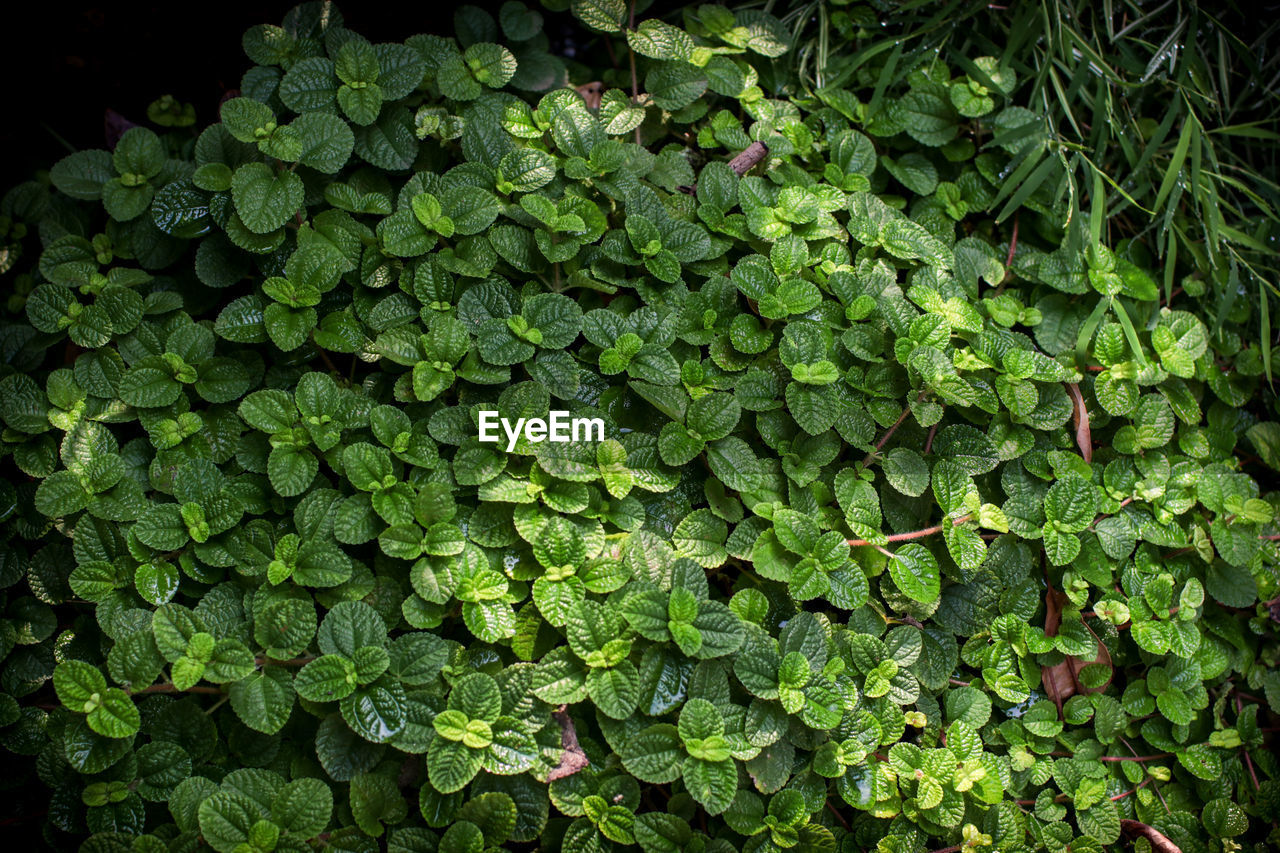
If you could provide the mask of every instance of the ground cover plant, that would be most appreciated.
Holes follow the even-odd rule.
[[[1280,458],[1270,374],[1266,219],[1201,251],[1200,200],[1158,189],[1169,229],[1147,230],[1124,175],[1057,159],[1067,144],[1037,131],[1052,111],[1024,94],[1027,56],[971,51],[906,62],[878,48],[840,79],[814,79],[848,57],[800,48],[810,25],[874,39],[875,7],[730,8],[707,3],[660,19],[616,0],[458,10],[453,34],[370,44],[328,3],[306,4],[243,38],[251,67],[211,124],[169,98],[105,149],[74,152],[0,201],[6,311],[1,322],[0,746],[41,783],[40,810],[0,824],[59,848],[98,851],[669,851],[1265,850],[1280,842],[1280,767],[1271,747],[1280,697],[1280,498],[1270,490]],[[556,410],[603,423],[601,439],[481,441],[481,411],[528,422]],[[543,16],[576,20],[577,49],[552,50]],[[1201,298],[1245,283],[1251,297],[1202,317]],[[1187,154],[1159,157],[1178,188]],[[1233,177],[1263,206],[1272,188]]]

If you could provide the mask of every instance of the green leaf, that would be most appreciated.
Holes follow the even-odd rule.
[[[887,564],[894,583],[903,594],[914,600],[925,603],[931,603],[937,600],[941,591],[941,577],[937,561],[927,548],[917,543],[910,543],[899,548]]]
[[[233,683],[229,689],[230,702],[236,714],[245,725],[254,730],[267,734],[274,734],[282,729],[289,719],[293,708],[295,684],[287,672],[278,667],[264,667],[263,669]]]
[[[654,784],[664,784],[680,778],[683,752],[676,726],[668,724],[656,724],[638,732],[624,743],[620,753],[623,765],[627,771],[642,781]]]
[[[623,18],[626,14],[626,6],[623,0],[572,0],[571,7],[574,16],[584,24],[593,29],[604,32],[617,32],[621,30]]]
[[[354,148],[355,138],[353,131],[346,123],[336,116],[320,112],[309,112],[294,120],[290,126],[297,133],[301,148],[297,162],[326,174],[336,174],[348,161]]]
[[[722,438],[730,433],[738,422],[742,409],[734,396],[726,394],[710,394],[699,398],[690,405],[686,419],[688,427],[697,432],[704,441],[712,441]]]
[[[313,778],[299,778],[286,783],[274,796],[270,804],[271,821],[284,830],[302,838],[310,838],[322,834],[329,824],[333,808],[333,796],[330,787],[321,780]]]
[[[86,704],[94,704],[103,695],[107,689],[106,679],[97,669],[86,663],[76,660],[69,660],[58,664],[53,673],[53,684],[59,699],[68,709],[82,713],[87,712]],[[92,699],[96,693],[100,697],[96,700]]]
[[[338,701],[353,693],[357,685],[356,669],[354,663],[347,658],[336,654],[327,654],[319,657],[305,665],[298,673],[294,681],[294,688],[302,698],[318,702]]]
[[[712,568],[721,565],[729,556],[723,546],[728,530],[724,522],[707,509],[698,509],[681,521],[672,538],[678,554],[689,557],[705,568]]]
[[[732,802],[737,789],[737,770],[731,760],[711,762],[690,757],[685,760],[682,772],[684,782],[691,796],[711,814],[718,814],[726,810]]]
[[[100,696],[98,703],[87,715],[88,725],[93,731],[105,737],[116,739],[132,738],[138,731],[141,725],[140,712],[130,697],[120,688],[107,688]]]
[[[292,172],[274,172],[268,165],[261,163],[251,163],[237,168],[232,178],[231,190],[236,212],[249,230],[257,234],[266,234],[282,227],[292,219],[303,201],[304,189],[301,179]]]
[[[453,741],[441,737],[432,741],[427,756],[427,766],[429,778],[432,786],[442,793],[450,793],[460,790],[468,784],[481,769],[483,762],[483,752],[478,749],[472,749],[460,741]]]
[[[221,790],[204,800],[198,808],[200,835],[217,853],[232,853],[240,845],[247,845],[253,828],[265,811],[264,807],[245,794],[232,790]]]
[[[1099,503],[1096,489],[1092,484],[1080,477],[1067,477],[1054,482],[1045,497],[1044,511],[1049,523],[1061,533],[1074,533],[1082,531],[1090,525],[1098,511]]]
[[[687,60],[692,56],[694,48],[693,39],[685,31],[655,19],[648,19],[641,22],[637,28],[627,30],[626,35],[628,44],[635,52],[652,59],[665,60]]]

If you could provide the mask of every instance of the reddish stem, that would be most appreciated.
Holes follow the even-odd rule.
[[[1260,790],[1259,782],[1250,755],[1246,746],[1242,751],[1249,774],[1256,791]],[[1240,696],[1236,694],[1235,699],[1235,704],[1238,717],[1242,711],[1242,704]]]
[[[261,666],[271,665],[278,666],[302,666],[316,659],[316,656],[305,656],[287,660],[277,660],[262,656],[256,657],[255,660],[256,665]]]
[[[1121,794],[1108,798],[1112,801],[1117,801],[1125,798],[1134,793],[1138,790],[1147,786],[1151,782],[1151,778],[1149,777],[1132,789]]]
[[[943,523],[934,526],[920,530],[904,533],[892,534],[887,537],[887,542],[907,541],[926,537],[943,531]],[[874,544],[864,539],[846,540],[850,547]],[[952,522],[952,526],[958,525],[971,520],[971,515],[967,514]]]
[[[155,693],[183,692],[187,693],[217,695],[222,695],[222,690],[215,687],[210,687],[194,686],[183,691],[178,690],[171,682],[164,684],[155,684],[138,691],[134,691],[129,695],[139,695]]]
[[[825,803],[827,808],[835,818],[839,821],[846,831],[851,831],[851,827],[847,820],[839,812],[829,800]]]
[[[937,433],[941,421],[930,427],[923,449],[923,455],[929,455],[931,452],[932,444]]]
[[[872,462],[878,453],[908,416],[910,412],[910,408],[908,405],[901,413],[897,419],[886,431],[883,435],[876,443],[873,448],[864,458],[862,462],[862,467],[865,468]]]
[[[1125,798],[1131,795],[1140,789],[1146,787],[1151,781],[1150,776],[1134,788],[1109,798],[1112,801],[1117,801]],[[1018,805],[1035,805],[1037,801],[1035,800],[1022,799],[1015,801]],[[1060,794],[1054,797],[1054,802],[1065,802],[1070,798],[1065,794]]]
[[[1012,232],[1009,250],[1005,264],[1006,268],[1010,267],[1014,258],[1017,246],[1019,218],[1016,214]]]

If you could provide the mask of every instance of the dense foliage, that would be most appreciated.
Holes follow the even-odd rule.
[[[1184,293],[1181,303],[1214,329],[1224,328],[1260,344],[1270,339],[1270,303],[1280,294],[1275,273],[1280,261],[1275,235],[1280,223],[1280,184],[1276,183],[1280,136],[1280,53],[1276,49],[1280,20],[1233,2],[1111,3],[1071,0],[1001,5],[969,0],[847,8],[812,0],[795,4],[782,20],[795,31],[794,63],[797,87],[816,98],[851,87],[869,93],[867,108],[872,111],[907,75],[939,58],[985,83],[972,58],[992,54],[1016,73],[1010,98],[1033,110],[1005,123],[998,136],[1025,142],[1009,163],[991,211],[998,222],[1016,224],[1023,203],[1041,209],[1055,206],[1068,217],[1068,238],[1077,249],[1084,233],[1090,184],[1099,176],[1107,183],[1106,226],[1113,238],[1139,238],[1160,261],[1158,279],[1165,301]],[[1265,374],[1271,379],[1270,343],[1261,350]]]
[[[517,2],[455,14],[456,35],[374,45],[348,29],[330,3],[307,4],[243,39],[253,66],[214,124],[197,132],[191,110],[167,98],[109,150],[75,152],[0,202],[0,261],[10,293],[1,328],[0,744],[47,785],[46,840],[91,851],[512,850],[772,851],[1093,850],[1117,843],[1160,852],[1260,849],[1280,841],[1280,763],[1270,749],[1268,717],[1280,709],[1280,495],[1265,491],[1280,460],[1280,429],[1260,403],[1272,354],[1249,313],[1207,324],[1190,308],[1238,248],[1155,253],[1204,239],[1175,217],[1171,241],[1112,221],[1135,212],[1101,170],[1027,179],[1042,170],[1044,104],[1016,102],[1023,59],[971,53],[956,66],[935,55],[896,74],[901,52],[875,49],[841,79],[812,83],[791,20],[853,30],[876,23],[872,10],[808,5],[786,20],[756,9],[690,6],[676,26],[613,0],[573,0],[583,37],[577,60],[552,53],[540,12]],[[482,442],[478,413],[544,419],[553,408],[604,422],[604,440]],[[1160,204],[1194,219],[1194,201],[1159,190]]]

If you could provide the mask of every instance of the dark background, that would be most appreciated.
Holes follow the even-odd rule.
[[[135,122],[145,122],[147,105],[166,93],[196,107],[198,128],[216,121],[218,101],[226,91],[238,88],[241,76],[252,64],[240,48],[242,33],[256,23],[278,23],[297,0],[192,0],[130,3],[87,0],[24,0],[6,5],[0,23],[0,192],[61,158],[68,151],[59,138],[77,149],[105,147],[104,116],[108,108]],[[376,41],[401,41],[417,32],[452,35],[454,2],[374,0],[338,0],[346,26]],[[543,12],[554,52],[566,35],[570,14]],[[496,16],[502,0],[472,0]],[[679,7],[680,3],[658,2],[649,14]],[[530,7],[541,8],[537,0],[525,0]]]

